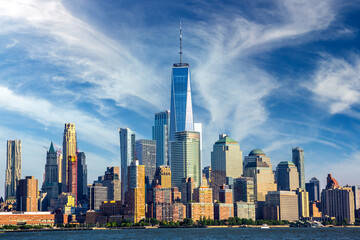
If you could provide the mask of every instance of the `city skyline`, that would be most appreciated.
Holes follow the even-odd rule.
[[[355,185],[359,169],[359,149],[358,137],[359,128],[359,46],[359,34],[356,26],[358,7],[349,3],[345,4],[321,1],[315,3],[282,1],[248,5],[230,2],[223,4],[211,2],[201,7],[207,14],[197,10],[201,3],[193,3],[192,8],[187,8],[187,2],[172,4],[158,1],[153,6],[146,3],[117,3],[99,4],[94,1],[72,3],[68,1],[48,1],[44,3],[34,0],[21,5],[19,0],[0,4],[1,43],[2,57],[6,60],[0,69],[0,183],[4,187],[6,156],[6,140],[22,139],[22,176],[33,176],[41,182],[46,160],[46,151],[42,146],[48,147],[52,140],[60,148],[64,123],[76,123],[78,148],[86,153],[89,183],[102,174],[104,166],[119,166],[120,157],[118,127],[128,127],[136,133],[137,139],[151,139],[154,113],[170,109],[170,92],[171,64],[178,61],[178,24],[181,19],[183,34],[183,61],[190,63],[192,74],[192,96],[195,121],[203,123],[203,166],[209,165],[211,149],[219,134],[226,133],[238,141],[245,157],[254,148],[262,149],[271,159],[273,167],[282,161],[291,161],[291,148],[298,146],[305,150],[305,183],[315,176],[323,184],[327,173],[331,171],[342,184]],[[131,9],[139,10],[138,16],[121,14]],[[154,11],[144,11],[141,4],[149,7]],[[158,15],[150,25],[147,19]],[[11,22],[12,29],[5,27]],[[5,195],[0,187],[0,196]],[[298,12],[306,15],[305,19]]]

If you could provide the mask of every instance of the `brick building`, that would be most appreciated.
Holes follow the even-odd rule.
[[[50,212],[0,212],[0,226],[9,225],[53,225],[55,222],[55,214],[51,214]]]

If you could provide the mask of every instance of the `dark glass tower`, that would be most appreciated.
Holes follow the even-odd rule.
[[[320,181],[316,178],[314,177],[309,181],[310,182],[305,184],[306,191],[309,193],[309,201],[319,201],[320,199]]]
[[[77,171],[78,179],[77,190],[78,202],[82,201],[85,202],[86,202],[87,189],[87,173],[86,156],[84,152],[78,152],[77,155],[77,162],[78,160]]]

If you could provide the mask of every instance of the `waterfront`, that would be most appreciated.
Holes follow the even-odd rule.
[[[62,232],[58,231],[44,232],[30,232],[8,233],[0,234],[0,239],[18,239],[27,240],[34,239],[38,240],[47,239],[51,239],[55,240],[59,239],[85,239],[89,240],[94,239],[167,239],[165,240],[174,239],[327,239],[360,239],[360,228],[273,228],[269,229],[251,228],[213,228],[209,229],[203,228],[175,228],[173,229],[135,229],[113,230],[72,231],[66,231]]]

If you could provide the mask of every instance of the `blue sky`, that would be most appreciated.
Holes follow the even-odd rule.
[[[300,146],[305,150],[306,181],[316,175],[324,184],[326,173],[331,173],[342,184],[360,184],[360,158],[359,142],[360,124],[360,33],[360,1],[173,1],[105,1],[85,0],[71,1],[49,0],[0,1],[0,113],[0,155],[0,186],[3,186],[6,158],[6,139],[22,139],[22,176],[33,175],[42,182],[46,153],[51,141],[61,148],[64,123],[75,122],[77,130],[79,150],[86,152],[90,183],[103,173],[107,166],[120,166],[118,128],[129,127],[137,133],[137,138],[151,138],[151,128],[155,112],[170,108],[170,76],[172,64],[178,61],[179,20],[183,27],[183,59],[191,66],[194,113],[195,122],[203,122],[204,134],[203,166],[209,165],[212,146],[220,133],[227,133],[239,142],[246,156],[253,148],[261,148],[270,156],[274,169],[280,161],[291,160],[291,147]]]

